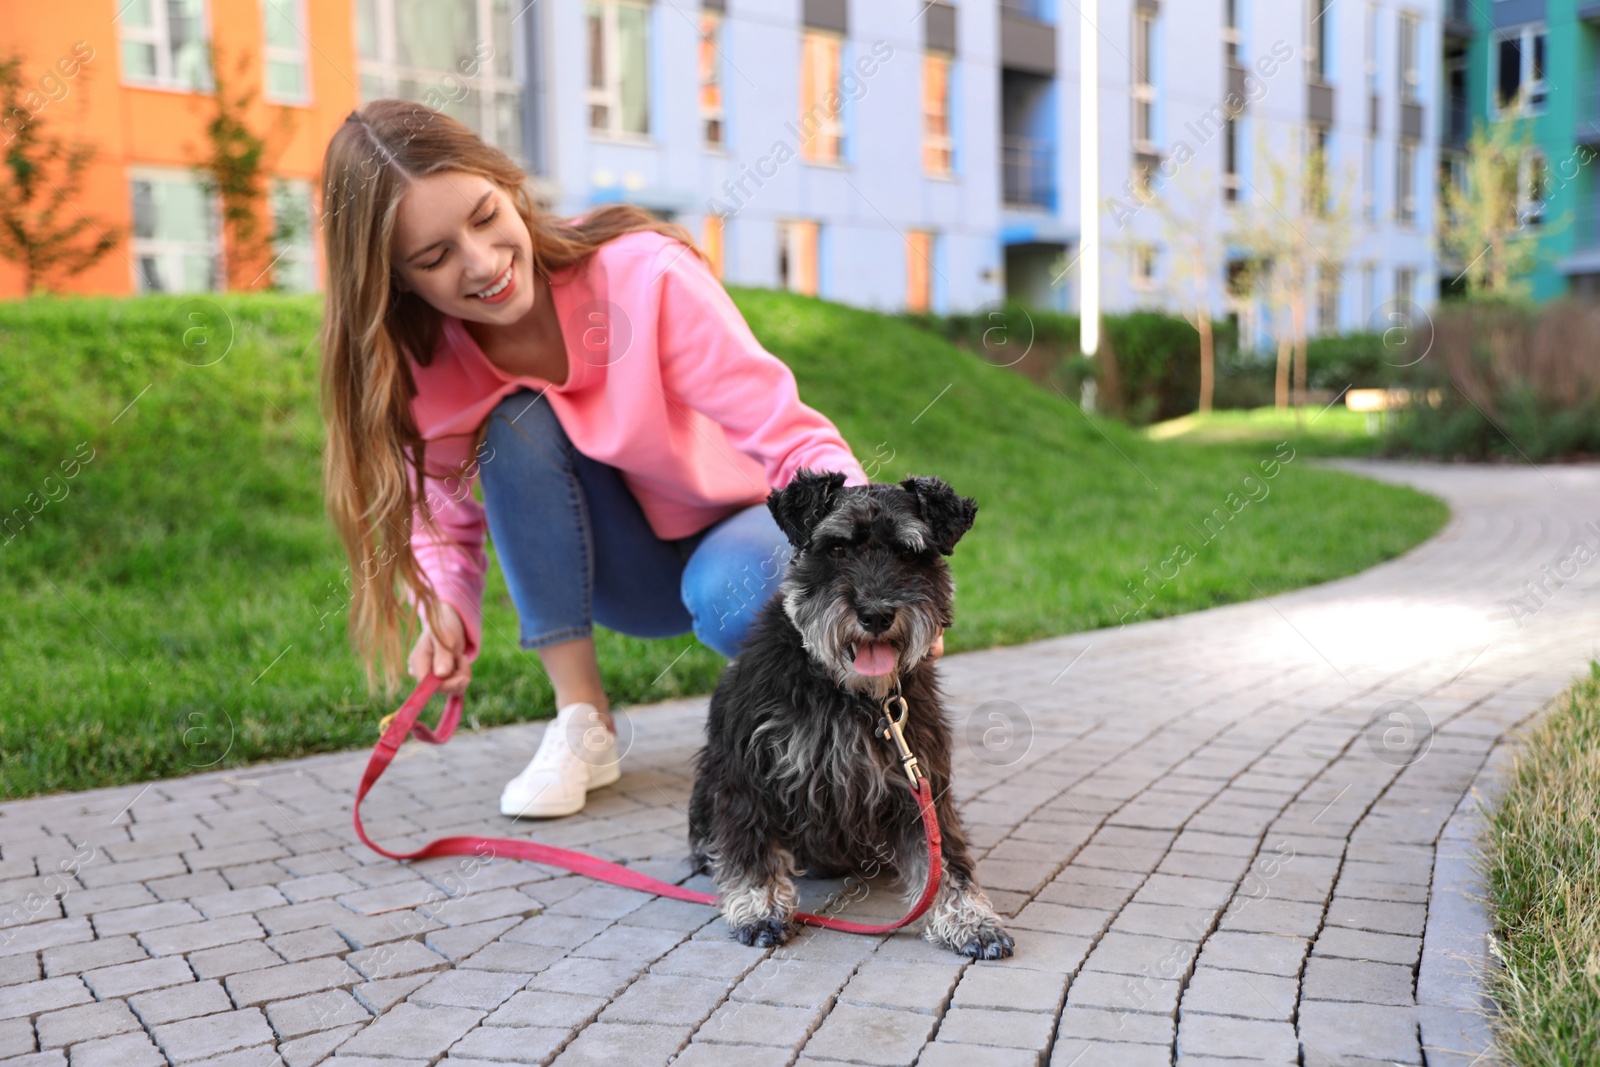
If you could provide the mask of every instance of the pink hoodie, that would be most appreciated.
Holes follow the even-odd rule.
[[[679,241],[653,231],[638,231],[612,239],[583,262],[550,275],[550,289],[569,358],[567,380],[559,386],[531,376],[509,376],[488,360],[458,318],[444,317],[441,340],[428,367],[409,361],[417,391],[410,410],[427,447],[424,487],[444,541],[429,534],[420,504],[414,512],[411,549],[441,599],[458,609],[466,629],[466,661],[479,653],[486,556],[484,507],[472,496],[478,470],[472,452],[474,434],[503,396],[525,386],[542,392],[578,452],[618,468],[658,538],[676,539],[699,531],[784,487],[800,467],[846,472],[848,486],[870,482],[832,421],[800,401],[793,371],[760,345],[726,291],[701,259]]]

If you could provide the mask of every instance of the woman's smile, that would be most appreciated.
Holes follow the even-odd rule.
[[[469,295],[485,303],[498,304],[509,298],[515,292],[515,263],[514,259],[491,285],[480,291]]]

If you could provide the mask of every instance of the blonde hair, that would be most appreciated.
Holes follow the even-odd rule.
[[[351,114],[330,139],[323,161],[321,214],[327,279],[322,329],[321,404],[327,435],[323,469],[325,506],[351,563],[350,635],[372,690],[378,670],[390,694],[401,681],[410,626],[404,632],[396,579],[412,589],[433,633],[439,631],[439,598],[410,550],[413,513],[419,501],[428,529],[437,529],[424,495],[425,447],[409,409],[416,390],[404,353],[425,367],[432,361],[441,326],[440,314],[416,294],[399,290],[390,260],[398,205],[412,179],[451,169],[481,175],[507,191],[532,238],[532,268],[546,277],[582,261],[610,239],[639,230],[651,230],[675,238],[706,259],[685,228],[661,221],[639,206],[617,203],[595,209],[574,223],[542,209],[523,170],[502,151],[487,144],[467,126],[434,109],[404,100],[378,100]],[[407,454],[415,467],[415,478],[407,481]]]

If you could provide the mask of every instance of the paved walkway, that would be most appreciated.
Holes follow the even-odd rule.
[[[1375,476],[1413,483],[1449,499],[1456,516],[1439,537],[1404,557],[1346,581],[1180,618],[947,658],[942,669],[962,738],[956,786],[984,879],[1018,939],[1015,959],[973,965],[907,934],[875,939],[808,931],[778,952],[738,946],[708,909],[595,885],[526,864],[388,863],[351,841],[348,802],[365,756],[348,754],[0,806],[0,1062],[31,1067],[226,1064],[402,1063],[715,1064],[1150,1065],[1174,1063],[1440,1064],[1481,1039],[1461,973],[1462,837],[1449,852],[1456,884],[1434,884],[1436,843],[1498,739],[1561,689],[1595,649],[1600,599],[1590,570],[1561,587],[1544,576],[1600,516],[1600,469],[1460,469],[1370,465]],[[681,877],[688,757],[699,741],[703,698],[636,709],[624,777],[577,816],[526,830]],[[443,751],[409,744],[369,808],[376,837],[397,844],[450,832],[506,833],[513,825],[494,814],[500,785],[528,759],[544,726],[532,724],[461,737]],[[810,885],[811,906],[835,890],[856,917],[894,912],[895,896],[873,883]],[[1526,581],[1546,581],[1543,607],[1510,612]],[[1429,917],[1430,895],[1459,914]]]

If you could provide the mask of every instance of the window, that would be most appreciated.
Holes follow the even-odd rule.
[[[812,221],[787,220],[779,223],[779,284],[782,289],[807,295],[816,295],[818,290],[818,259],[819,225]]]
[[[123,75],[125,82],[209,91],[211,83],[208,69],[205,0],[131,0],[121,12],[120,24]]]
[[[907,282],[906,307],[908,311],[923,312],[930,310],[932,301],[932,266],[936,236],[932,232],[912,230],[907,232]]]
[[[1396,148],[1396,186],[1395,217],[1397,222],[1404,225],[1414,224],[1416,217],[1415,194],[1415,165],[1416,145],[1414,141],[1401,140]]]
[[[1378,178],[1377,145],[1373,137],[1369,135],[1365,140],[1363,148],[1363,169],[1362,218],[1370,223],[1377,220]]]
[[[1132,94],[1134,114],[1133,140],[1135,151],[1153,152],[1155,136],[1157,93],[1152,74],[1155,55],[1155,18],[1149,11],[1143,9],[1136,11],[1134,25],[1134,49],[1132,79]]]
[[[487,141],[517,158],[523,152],[523,97],[519,61],[514,53],[511,0],[357,0],[357,21],[361,97],[367,99],[394,97],[416,101],[462,121]]]
[[[1545,158],[1536,150],[1530,150],[1523,153],[1518,161],[1518,196],[1517,211],[1520,226],[1537,227],[1542,225],[1548,177]]]
[[[265,95],[270,100],[282,103],[307,103],[310,99],[309,72],[305,18],[305,0],[263,0],[265,55]]]
[[[1377,56],[1379,17],[1377,5],[1369,2],[1365,14],[1364,37],[1364,69],[1369,93],[1375,96],[1378,92],[1379,84]]]
[[[840,162],[844,152],[844,134],[841,115],[844,98],[839,89],[842,46],[842,38],[836,35],[808,29],[803,35],[800,77],[800,122],[802,158],[812,162]]]
[[[1223,131],[1224,135],[1223,152],[1224,157],[1223,178],[1223,190],[1225,202],[1236,202],[1239,197],[1240,182],[1238,165],[1239,133],[1236,119],[1231,117],[1225,122]]]
[[[648,92],[649,26],[650,10],[648,6],[623,0],[592,1],[587,4],[589,75],[588,89],[589,123],[591,131],[613,136],[648,137],[650,122]]]
[[[1402,13],[1399,18],[1398,31],[1397,57],[1399,78],[1399,96],[1404,103],[1415,103],[1419,100],[1420,78],[1418,63],[1419,24],[1416,14]]]
[[[183,292],[215,290],[222,275],[220,259],[220,219],[216,206],[197,173],[148,171],[134,173],[130,180],[133,214],[132,248],[137,292]]]
[[[1331,68],[1329,50],[1333,0],[1308,0],[1307,60],[1309,67],[1309,76],[1313,81],[1326,84],[1331,80]]]
[[[278,179],[273,182],[271,202],[273,222],[274,264],[274,288],[284,291],[299,292],[313,291],[317,288],[314,240],[310,221],[313,215],[310,183],[303,180]]]
[[[1240,36],[1238,25],[1238,0],[1224,0],[1224,24],[1222,32],[1226,64],[1230,66],[1240,66],[1239,56]]]
[[[1409,312],[1410,306],[1414,303],[1415,271],[1409,268],[1400,268],[1395,271],[1395,286],[1394,299],[1402,308],[1402,315],[1408,326],[1410,316]]]
[[[1497,67],[1495,77],[1496,92],[1494,104],[1498,108],[1516,108],[1521,101],[1533,112],[1542,110],[1548,89],[1545,80],[1546,34],[1542,28],[1525,27],[1519,30],[1511,30],[1497,42],[1495,49]]]
[[[713,11],[702,11],[700,18],[699,60],[698,67],[703,141],[705,145],[719,147],[725,145],[724,110],[720,49],[722,24],[721,15]]]
[[[952,143],[950,125],[950,85],[951,57],[946,54],[930,52],[924,55],[923,70],[923,170],[928,174],[947,177],[952,171]]]
[[[1368,321],[1368,329],[1373,326],[1373,317],[1378,313],[1377,290],[1377,269],[1375,265],[1369,262],[1363,268],[1362,275],[1363,309]]]
[[[707,214],[704,219],[702,238],[702,249],[708,257],[713,274],[719,278],[723,278],[724,266],[724,231],[725,223],[722,216],[715,214]]]
[[[1132,248],[1132,260],[1131,283],[1134,289],[1140,291],[1149,291],[1155,287],[1157,249],[1153,244],[1139,243]]]

